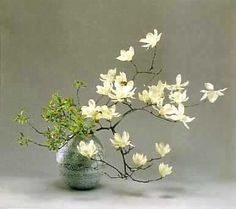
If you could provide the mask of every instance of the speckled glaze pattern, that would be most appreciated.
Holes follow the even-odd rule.
[[[59,170],[60,175],[65,183],[67,185],[71,188],[75,189],[84,190],[95,188],[99,183],[102,173],[103,167],[104,165],[100,162],[88,159],[79,154],[77,149],[77,145],[79,144],[82,139],[78,136],[76,136],[65,146],[58,151],[56,155],[57,163]],[[104,156],[104,152],[103,147],[101,143],[97,137],[91,134],[85,141],[93,140],[98,149],[98,153],[97,160],[99,155],[103,160]]]

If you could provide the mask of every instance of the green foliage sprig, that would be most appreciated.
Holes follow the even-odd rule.
[[[41,117],[47,124],[47,129],[43,131],[39,130],[32,125],[30,121],[30,117],[22,110],[18,113],[15,119],[16,122],[21,125],[27,125],[32,128],[35,132],[39,134],[44,138],[43,142],[39,143],[30,138],[25,136],[23,132],[20,132],[19,138],[17,140],[18,145],[25,145],[27,146],[31,143],[44,147],[48,148],[49,150],[56,151],[68,143],[75,135],[79,135],[80,137],[85,138],[94,132],[95,124],[93,121],[88,121],[81,113],[81,106],[78,104],[76,105],[73,98],[69,97],[64,97],[56,93],[52,95],[47,106],[42,109]],[[83,82],[79,81],[75,81],[75,85],[78,94],[80,87],[85,86]]]

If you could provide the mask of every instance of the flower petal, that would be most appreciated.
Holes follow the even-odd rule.
[[[209,90],[214,90],[214,85],[210,83],[206,83],[204,84],[206,89]]]

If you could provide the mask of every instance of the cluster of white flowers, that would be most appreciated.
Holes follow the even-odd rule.
[[[111,142],[113,146],[117,149],[124,149],[127,147],[134,147],[133,143],[132,145],[131,143],[130,136],[128,132],[124,131],[122,135],[118,133],[116,133],[114,134],[114,138],[110,139]],[[142,153],[136,153],[132,155],[132,160],[136,169],[141,168],[145,165],[146,165],[148,161],[147,156]],[[171,151],[169,144],[160,143],[156,143],[156,151],[161,157],[162,158]],[[161,163],[159,166],[159,172],[161,176],[161,177],[165,177],[167,175],[171,174],[172,170],[171,171],[172,167],[170,167],[166,164]]]
[[[132,157],[133,162],[136,168],[140,168],[142,167],[148,162],[147,157],[146,155],[139,153],[134,153]],[[165,155],[171,151],[169,144],[160,143],[156,143],[156,151],[160,154],[161,158],[165,156]],[[172,166],[171,168],[168,164],[160,163],[159,166],[159,172],[161,177],[164,177],[171,174],[172,172]]]
[[[187,93],[186,92],[185,87],[190,83],[187,81],[183,83],[182,82],[182,78],[180,74],[178,74],[176,78],[176,83],[170,85],[165,82],[159,81],[157,85],[148,86],[148,90],[143,90],[142,93],[139,93],[139,100],[142,101],[148,105],[152,105],[153,108],[157,110],[160,116],[174,121],[179,121],[183,123],[186,128],[190,127],[186,124],[194,120],[194,117],[190,117],[185,115],[185,109],[183,103],[187,101],[188,101]],[[166,90],[170,91],[169,92],[168,98],[166,95],[165,90]],[[168,99],[168,103],[167,101],[164,105],[164,99]]]
[[[128,80],[126,74],[123,72],[117,72],[116,68],[108,70],[107,74],[100,74],[100,80],[103,85],[97,85],[97,93],[103,96],[107,96],[109,105],[98,106],[94,100],[90,99],[87,106],[82,106],[82,113],[85,117],[90,118],[97,122],[101,119],[104,119],[110,122],[110,128],[112,128],[113,136],[110,140],[114,148],[121,151],[121,153],[128,152],[135,146],[131,143],[129,132],[125,131],[121,134],[115,132],[114,128],[111,124],[111,120],[115,117],[119,117],[121,115],[116,112],[116,108],[115,104],[119,103],[128,104],[132,112],[131,99],[135,99],[135,92],[136,88],[133,80]],[[186,105],[185,104],[189,99],[186,88],[189,84],[189,81],[183,82],[181,74],[177,74],[175,84],[170,84],[159,80],[156,85],[147,86],[147,88],[138,93],[138,99],[146,105],[139,109],[150,108],[154,108],[155,112],[151,111],[151,113],[158,117],[172,121],[177,121],[182,122],[185,127],[189,129],[188,123],[192,122],[196,117],[190,117],[185,114]],[[148,160],[147,155],[140,153],[133,154],[132,159],[135,170],[142,169],[145,165],[150,164],[153,160],[160,159],[167,155],[171,150],[169,144],[159,143],[155,144],[156,151],[160,157]],[[214,86],[210,83],[205,83],[206,90],[199,91],[204,94],[200,100],[208,99],[210,103],[214,103],[219,97],[224,95],[223,92],[227,89],[214,90]],[[154,33],[150,33],[146,34],[146,37],[139,40],[147,50],[155,47],[160,40],[162,35],[163,34],[154,29]],[[98,151],[93,141],[92,140],[88,143],[81,141],[78,147],[80,154],[88,158],[92,158]],[[120,54],[116,59],[123,62],[131,62],[136,68],[137,66],[133,62],[133,58],[135,54],[134,46],[130,46],[128,50],[120,49]],[[158,168],[160,175],[162,178],[172,173],[172,167],[167,164],[160,163]],[[122,117],[128,113],[126,111],[122,116]],[[139,73],[137,67],[135,72]],[[154,61],[156,50],[154,56],[152,61]]]
[[[134,99],[135,90],[133,81],[128,81],[127,78],[126,74],[124,72],[120,72],[119,74],[116,73],[116,69],[112,69],[108,70],[107,74],[102,74],[100,75],[100,79],[103,83],[103,86],[97,86],[97,93],[99,94],[108,96],[114,102],[122,102],[126,99],[127,101],[131,101],[129,100],[130,98]]]
[[[106,105],[100,106],[96,106],[96,102],[94,100],[90,99],[88,102],[88,106],[83,106],[81,110],[83,115],[88,118],[92,118],[93,120],[98,121],[101,119],[112,120],[113,117],[119,117],[120,115],[120,114],[116,112],[116,106],[114,105],[111,107],[110,108]]]
[[[139,100],[144,102],[145,103],[149,105],[151,104],[153,105],[157,105],[158,107],[162,106],[164,98],[164,91],[166,87],[166,83],[162,83],[162,81],[159,81],[157,85],[148,86],[148,90],[143,90],[142,93],[138,93],[139,99]]]

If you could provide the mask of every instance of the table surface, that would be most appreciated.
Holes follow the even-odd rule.
[[[115,181],[108,179],[103,179],[99,187],[93,190],[84,191],[69,190],[60,180],[40,178],[6,177],[1,177],[0,182],[0,209],[52,209],[85,209],[89,208],[106,209],[120,209],[133,208],[138,209],[140,208],[145,209],[149,208],[172,209],[236,209],[236,182],[232,181],[224,182],[203,182],[201,181],[193,183],[185,182],[172,182],[167,179],[160,182],[149,184],[139,184],[127,181]]]

